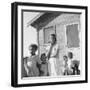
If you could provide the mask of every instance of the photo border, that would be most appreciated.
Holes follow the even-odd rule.
[[[31,86],[35,86],[50,85],[54,85],[63,84],[67,84],[82,83],[87,83],[88,81],[88,7],[86,6],[80,6],[68,5],[64,5],[50,4],[36,3],[20,2],[15,2],[11,4],[11,85],[14,87],[18,87]],[[40,83],[24,84],[18,84],[18,6],[21,6],[19,5],[28,6],[34,6],[39,7],[37,6],[41,7],[45,6],[43,7],[48,7],[55,8],[53,7],[58,8],[65,8],[80,9],[84,9],[85,11],[85,80],[76,81],[72,81],[56,82]]]

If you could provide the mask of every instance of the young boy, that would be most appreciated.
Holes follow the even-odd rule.
[[[29,46],[29,50],[31,55],[30,56],[29,58],[28,56],[27,62],[25,68],[26,66],[27,76],[30,77],[34,77],[39,76],[39,66],[41,63],[41,62],[38,55],[36,55],[37,48],[38,48],[36,44],[33,44]]]
[[[46,56],[44,52],[42,55],[41,53],[41,59],[42,63],[41,61],[40,72],[40,76],[48,76],[48,64],[46,60]]]
[[[73,72],[69,74],[72,75],[80,75],[80,71],[78,67],[79,67],[79,61],[77,60],[73,60],[73,53],[72,52],[68,52],[69,63],[68,61],[70,71],[71,71]]]
[[[68,57],[66,55],[64,56],[63,57],[65,63],[64,66],[65,70],[64,71],[64,75],[69,75],[69,71],[68,64]]]
[[[70,70],[71,68],[73,57],[73,53],[72,52],[68,52],[68,65]]]

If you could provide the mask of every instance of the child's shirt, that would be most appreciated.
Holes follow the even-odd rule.
[[[47,62],[43,63],[42,61],[40,71],[40,76],[47,76],[48,74],[48,63]]]
[[[33,76],[31,77],[38,76],[39,76],[39,69],[37,65],[40,64],[41,64],[41,62],[38,55],[34,55],[34,56],[29,57],[27,61],[28,73],[27,72],[28,76]]]
[[[64,69],[64,75],[71,75],[72,73],[72,71],[68,65],[68,62],[65,62]]]

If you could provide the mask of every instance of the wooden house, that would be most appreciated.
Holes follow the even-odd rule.
[[[49,44],[50,38],[50,34],[56,34],[57,38],[57,42],[59,46],[59,58],[61,66],[62,67],[63,63],[62,65],[63,61],[63,57],[65,54],[66,56],[68,52],[72,52],[73,54],[73,59],[79,60],[80,62],[81,58],[80,59],[81,51],[80,53],[81,49],[80,47],[81,45],[81,31],[80,27],[81,27],[80,13],[74,13],[58,12],[43,12],[45,13],[41,13],[31,21],[30,22],[29,24],[33,27],[36,28],[37,32],[37,36],[39,49],[39,54],[46,52],[45,48],[46,50],[46,48]]]

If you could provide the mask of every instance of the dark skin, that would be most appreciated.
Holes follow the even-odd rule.
[[[44,55],[42,55],[41,58],[42,63],[46,63],[46,56]]]
[[[54,35],[53,37],[52,34],[50,38],[51,40],[51,45],[52,45],[56,44],[56,40]]]
[[[73,71],[73,75],[80,75],[80,70],[78,69],[78,65],[76,64],[72,67]]]
[[[31,56],[35,55],[36,50],[35,49],[34,47],[29,47],[29,49]]]
[[[31,56],[34,56],[36,51],[36,49],[34,47],[30,46],[29,49]],[[40,71],[40,64],[36,63],[36,65]]]
[[[31,56],[34,56],[36,51],[34,47],[30,46],[29,49]],[[28,65],[27,68],[29,68]]]

